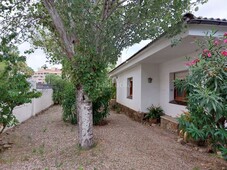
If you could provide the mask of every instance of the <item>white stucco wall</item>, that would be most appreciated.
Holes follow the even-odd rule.
[[[148,112],[147,108],[151,106],[152,104],[156,106],[160,105],[160,95],[159,91],[160,83],[159,68],[159,64],[145,63],[143,63],[141,69],[141,85],[142,89],[141,96],[141,111],[144,112]],[[152,83],[148,83],[148,78],[152,78]]]
[[[53,90],[51,89],[44,89],[40,90],[42,92],[42,96],[40,98],[34,99],[33,98],[34,106],[34,114],[38,113],[43,110],[47,108],[53,104],[52,96]]]
[[[45,89],[43,90],[39,90],[42,94],[42,96],[41,97],[36,99],[32,99],[32,102],[30,103],[24,104],[16,107],[13,111],[13,113],[16,117],[20,123],[26,120],[43,110],[44,110],[49,107],[53,104],[52,97],[53,90],[51,89]]]
[[[132,109],[140,112],[141,110],[141,65],[139,65],[132,68],[130,69],[117,76],[116,82],[117,84],[117,94],[116,101],[121,104],[126,106]],[[127,79],[129,78],[132,77],[133,79],[133,95],[132,99],[127,98]]]
[[[188,69],[185,65],[185,64],[187,61],[185,57],[181,57],[179,58],[173,59],[166,62],[160,64],[159,73],[160,71],[160,105],[163,109],[165,113],[166,114],[176,118],[178,116],[183,113],[182,112],[186,110],[186,107],[181,105],[169,103],[171,100],[171,94],[173,94],[173,86],[171,89],[170,80],[170,73],[172,73],[186,70]],[[188,56],[193,58],[197,55],[194,53],[193,54],[189,54]]]
[[[152,104],[156,106],[161,106],[166,114],[173,117],[176,117],[183,113],[183,111],[186,111],[186,107],[182,105],[169,103],[173,98],[171,98],[171,93],[173,97],[173,92],[174,88],[171,87],[170,78],[170,74],[176,72],[183,71],[189,69],[184,65],[187,61],[186,56],[181,56],[183,57],[176,58],[160,63],[143,63],[131,69],[125,71],[118,75],[117,82],[117,102],[139,112],[147,112],[147,108],[151,106]],[[127,79],[133,76],[133,98],[128,100],[127,96]],[[197,57],[197,53],[187,54],[187,57],[191,57],[192,60]],[[152,78],[152,83],[148,83],[148,77]]]
[[[28,103],[26,104],[25,104],[18,106],[14,108],[13,113],[16,117],[20,123],[30,118],[31,116],[32,118],[33,112],[33,108],[32,103]]]

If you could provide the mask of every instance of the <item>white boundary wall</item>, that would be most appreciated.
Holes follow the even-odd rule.
[[[46,109],[52,105],[53,105],[52,95],[53,91],[52,89],[39,89],[38,92],[39,90],[42,94],[42,96],[40,98],[32,99],[32,102],[21,105],[14,108],[13,113],[16,117],[20,123],[30,118],[40,112]]]

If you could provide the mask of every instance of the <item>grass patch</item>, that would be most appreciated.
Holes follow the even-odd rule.
[[[37,148],[33,148],[32,151],[32,153],[37,154],[43,155],[45,152],[45,145],[43,144],[41,145]]]

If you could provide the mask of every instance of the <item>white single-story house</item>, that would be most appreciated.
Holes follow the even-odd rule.
[[[175,89],[173,81],[177,78],[184,78],[187,73],[188,68],[185,64],[187,61],[186,56],[195,59],[201,51],[198,50],[198,46],[195,42],[196,39],[201,39],[213,30],[217,30],[216,36],[223,35],[227,30],[227,19],[218,19],[197,17],[188,17],[185,15],[184,19],[188,26],[186,30],[177,36],[182,38],[180,43],[175,46],[171,46],[173,41],[164,36],[161,36],[154,41],[150,43],[136,53],[124,62],[112,70],[109,74],[111,78],[115,80],[117,89],[116,90],[116,102],[138,113],[145,113],[149,111],[146,109],[152,105],[157,106],[161,106],[167,116],[178,117],[182,112],[186,110],[186,104],[184,100],[184,95]]]

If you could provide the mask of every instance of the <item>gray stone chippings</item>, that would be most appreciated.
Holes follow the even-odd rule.
[[[57,169],[64,170],[75,170],[81,168],[88,170],[128,170],[132,169],[145,170],[191,170],[195,169],[206,170],[208,169],[217,170],[227,169],[227,162],[213,155],[197,150],[190,146],[178,143],[176,134],[169,133],[158,126],[151,127],[132,120],[123,114],[116,114],[112,111],[107,119],[108,124],[104,126],[94,126],[94,136],[95,144],[93,148],[89,150],[84,150],[78,147],[77,126],[62,121],[62,109],[58,106],[54,106],[41,115],[32,118],[20,125],[15,129],[7,131],[10,134],[3,134],[1,139],[10,141],[13,143],[11,148],[6,150],[0,154],[0,170],[15,170],[46,169],[53,170]]]

